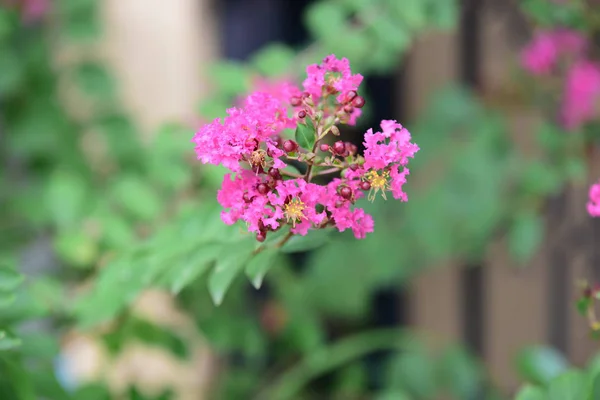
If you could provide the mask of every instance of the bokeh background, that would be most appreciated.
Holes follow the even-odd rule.
[[[545,12],[558,22],[565,20],[570,2],[486,0],[55,0],[0,0],[0,258],[0,362],[0,399],[381,399],[509,399],[524,382],[544,384],[569,366],[584,367],[598,348],[585,318],[577,313],[578,281],[598,279],[600,225],[585,212],[589,184],[600,175],[595,148],[562,129],[553,114],[559,93],[544,94],[519,65],[519,52],[539,27],[535,18]],[[281,255],[257,291],[240,271],[220,306],[214,306],[207,288],[213,244],[230,234],[220,221],[215,196],[224,172],[196,161],[191,136],[202,123],[223,114],[236,97],[251,90],[257,76],[300,79],[306,64],[331,53],[350,59],[355,72],[364,74],[365,117],[342,134],[360,146],[362,133],[382,119],[396,119],[408,127],[421,149],[411,166],[407,204],[379,201],[367,206],[375,217],[376,231],[362,242],[341,234],[314,250]]]

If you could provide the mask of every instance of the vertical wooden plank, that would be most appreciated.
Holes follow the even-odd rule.
[[[107,55],[120,82],[121,94],[126,106],[133,114],[145,132],[150,132],[166,120],[193,120],[197,102],[206,91],[208,82],[205,76],[207,66],[215,58],[216,48],[216,29],[208,1],[186,0],[127,0],[104,0],[103,7],[106,22],[105,45]]]
[[[409,289],[410,297],[409,321],[417,329],[432,333],[439,343],[459,341],[461,333],[460,318],[460,290],[458,270],[452,264],[441,265],[424,272],[413,281]],[[406,65],[406,77],[404,87],[406,91],[405,108],[408,116],[413,117],[421,112],[434,92],[449,83],[455,81],[457,74],[457,41],[455,33],[430,33],[419,38],[416,43]]]
[[[515,373],[514,358],[520,349],[527,345],[546,341],[547,313],[546,315],[547,300],[546,283],[548,279],[548,271],[543,249],[527,266],[517,266],[512,263],[504,240],[500,240],[493,245],[488,254],[485,279],[486,297],[486,341],[485,345],[486,361],[494,381],[500,388],[509,391],[514,390],[519,382]],[[510,96],[514,62],[518,49],[510,44],[511,26],[506,23],[506,19],[498,18],[497,10],[490,9],[487,4],[482,16],[482,87],[484,97]],[[525,111],[520,106],[511,106],[504,111],[508,118],[511,136],[522,151],[532,154],[532,137],[539,119],[535,114]]]

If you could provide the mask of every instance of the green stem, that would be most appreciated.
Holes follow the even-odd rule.
[[[297,365],[286,372],[272,385],[259,394],[255,399],[276,400],[283,400],[293,398],[309,383],[316,378],[352,361],[375,351],[389,349],[402,350],[410,347],[412,340],[405,330],[391,329],[381,329],[358,334],[349,338],[343,339],[331,346],[318,349],[301,361]]]

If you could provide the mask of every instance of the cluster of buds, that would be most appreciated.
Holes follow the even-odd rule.
[[[409,131],[393,120],[382,120],[380,132],[367,131],[364,136],[364,155],[360,155],[356,145],[336,139],[340,134],[339,125],[355,125],[365,103],[358,90],[363,77],[352,73],[347,59],[338,59],[333,55],[325,58],[322,63],[308,66],[302,90],[287,82],[272,85],[247,96],[239,106],[227,110],[228,116],[203,126],[193,138],[198,159],[205,163],[225,166],[232,171],[225,178],[216,198],[224,208],[221,217],[227,225],[243,220],[261,243],[269,233],[290,225],[289,237],[294,234],[306,235],[309,230],[332,226],[341,231],[351,228],[356,238],[364,238],[366,234],[373,231],[373,218],[355,205],[356,200],[367,195],[372,201],[379,192],[385,197],[389,190],[394,198],[406,201],[407,197],[402,188],[408,174],[407,163],[419,149],[411,140]],[[316,184],[313,179],[319,176],[333,176],[327,184]],[[296,131],[293,138],[284,135],[292,129]]]

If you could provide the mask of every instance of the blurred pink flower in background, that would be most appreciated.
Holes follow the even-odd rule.
[[[586,38],[576,31],[562,29],[553,31],[540,31],[527,46],[521,51],[521,64],[524,69],[535,75],[542,75],[549,74],[555,67],[560,57],[569,56],[579,57],[584,52],[587,47],[587,42]]]
[[[22,0],[22,5],[23,19],[27,22],[34,22],[39,20],[46,14],[50,7],[50,0]]]
[[[22,19],[25,23],[30,23],[38,21],[43,18],[50,8],[51,0],[0,0],[0,5],[6,4],[7,6],[14,7],[18,7],[21,13]]]
[[[593,217],[600,217],[600,181],[599,183],[594,184],[590,187],[589,194],[589,200],[587,204],[587,210],[589,214]]]
[[[596,63],[585,60],[576,63],[570,68],[567,74],[565,82],[565,87],[561,111],[561,121],[564,127],[569,130],[575,130],[593,118],[595,113],[595,107],[600,91],[600,66]]]

